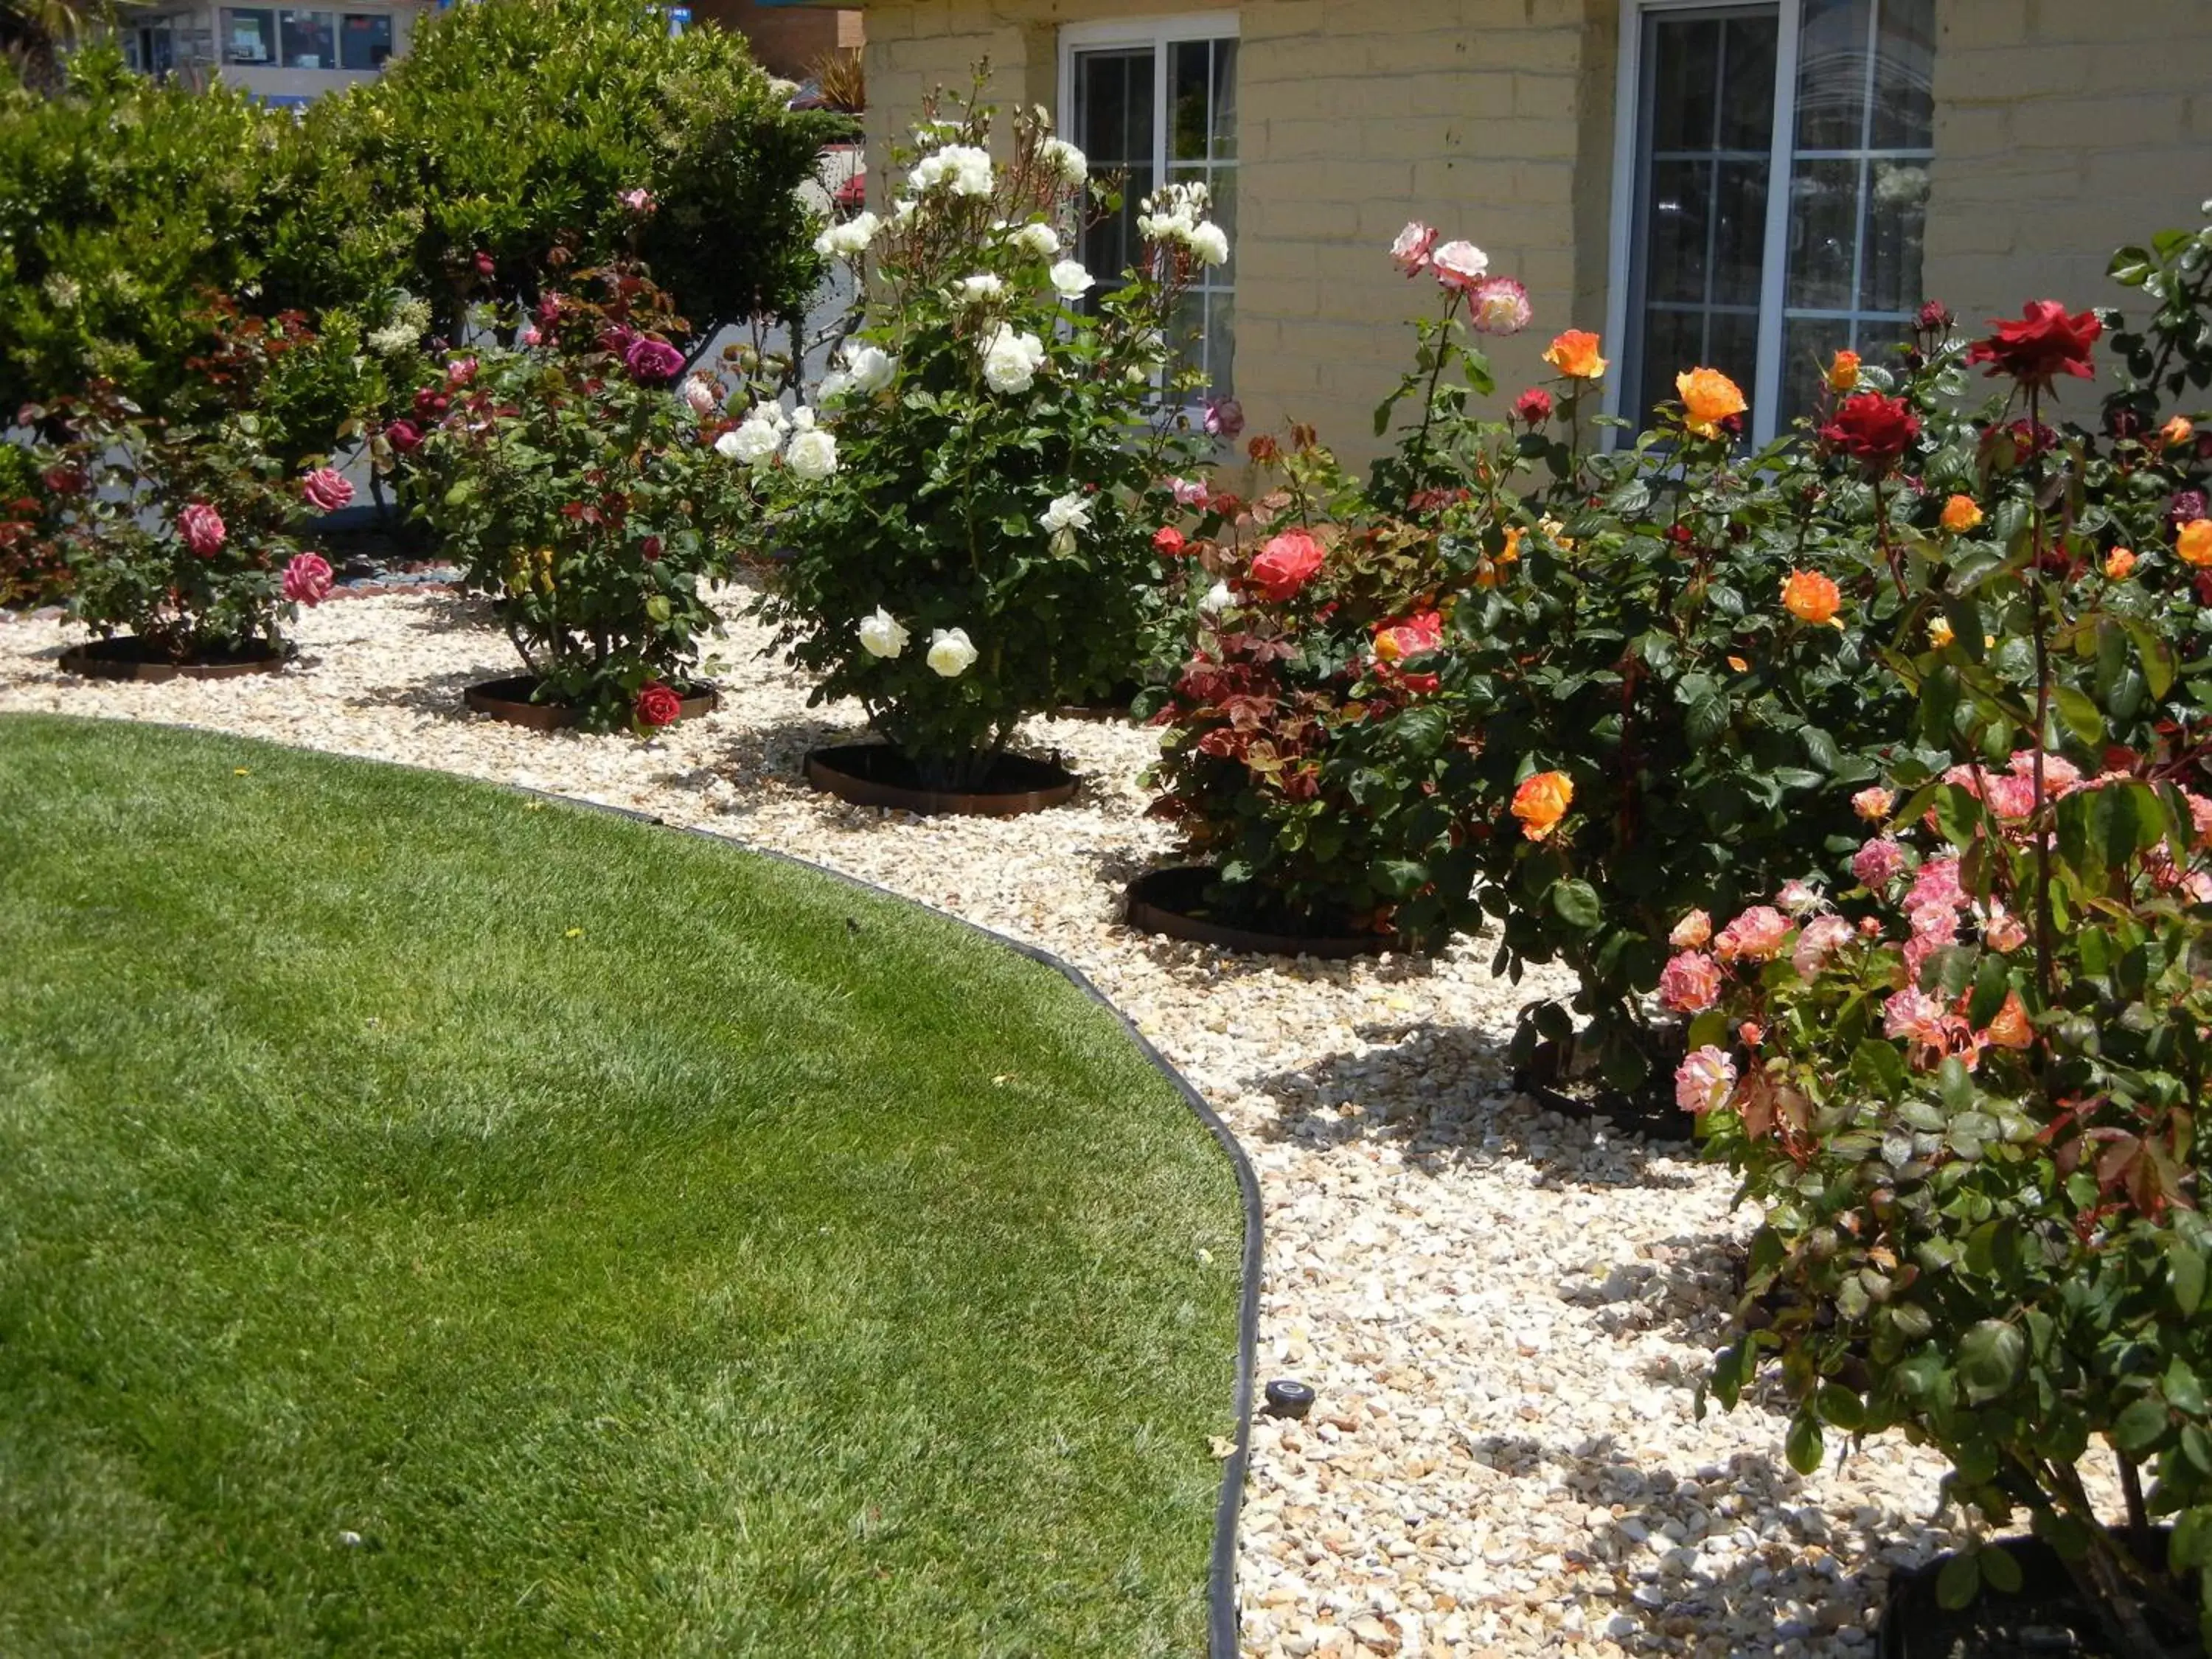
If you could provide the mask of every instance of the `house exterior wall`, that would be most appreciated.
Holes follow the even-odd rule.
[[[1924,269],[1926,293],[1946,301],[1966,325],[2017,313],[2026,299],[2057,298],[2076,308],[2128,300],[2104,275],[2112,251],[2171,228],[2199,225],[2199,205],[2212,195],[2212,6],[2203,0],[2129,0],[2127,4],[2092,5],[2085,0],[1939,0],[1935,77],[1936,124]]]
[[[1419,217],[1486,249],[1493,269],[1527,283],[1538,319],[1528,334],[1491,343],[1503,394],[1542,374],[1541,345],[1560,327],[1603,328],[1612,269],[1611,222],[1620,3],[1604,0],[1241,0],[1238,80],[1240,158],[1236,385],[1255,425],[1308,420],[1351,462],[1374,453],[1370,415],[1411,360],[1407,318],[1430,301],[1391,269],[1383,249],[1408,218]],[[2081,307],[2120,299],[2102,276],[2112,247],[2192,217],[2212,188],[2212,6],[2204,0],[2144,0],[2094,8],[2080,0],[1937,0],[1936,146],[1923,285],[1972,324],[2047,295]],[[904,132],[932,87],[964,88],[975,61],[990,59],[994,99],[1055,105],[1059,27],[1070,22],[1209,9],[1197,0],[878,0],[866,9],[871,145]]]
[[[865,42],[861,13],[857,9],[763,4],[757,0],[690,0],[695,23],[711,23],[745,35],[755,59],[772,74],[797,82],[806,78],[816,61],[833,52],[859,50]]]

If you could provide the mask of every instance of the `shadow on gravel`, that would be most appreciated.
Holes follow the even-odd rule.
[[[1632,1649],[1706,1656],[1765,1655],[1793,1644],[1801,1651],[1873,1656],[1872,1639],[1842,1638],[1860,1630],[1859,1609],[1881,1601],[1890,1572],[1922,1559],[1885,1530],[1841,1524],[1815,1503],[1796,1472],[1766,1455],[1744,1452],[1686,1475],[1640,1468],[1605,1435],[1565,1448],[1521,1435],[1492,1434],[1468,1442],[1476,1460],[1510,1475],[1557,1481],[1594,1510],[1617,1511],[1564,1553],[1583,1597],[1588,1634]],[[1726,1554],[1690,1545],[1712,1538],[1735,1544]]]
[[[404,708],[454,722],[484,719],[465,708],[462,694],[468,686],[495,677],[480,665],[465,670],[447,671],[425,678],[414,678],[394,684],[364,688],[359,696],[348,700],[351,706]]]
[[[1249,1079],[1276,1104],[1272,1137],[1327,1147],[1364,1141],[1393,1141],[1408,1167],[1435,1174],[1448,1167],[1520,1163],[1540,1165],[1561,1185],[1679,1188],[1692,1184],[1689,1172],[1670,1166],[1692,1155],[1680,1145],[1653,1145],[1599,1120],[1564,1118],[1514,1092],[1505,1039],[1475,1028],[1409,1019],[1402,1024],[1376,1021],[1355,1029],[1376,1048],[1326,1056],[1310,1066]]]

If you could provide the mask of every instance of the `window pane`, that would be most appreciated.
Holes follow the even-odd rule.
[[[1881,0],[1871,141],[1875,149],[1932,149],[1932,88],[1935,30],[1934,0]]]
[[[317,70],[336,67],[334,15],[322,12],[285,10],[279,13],[283,66],[291,69]]]
[[[1869,162],[1871,185],[1863,248],[1859,307],[1862,310],[1893,312],[1917,308],[1922,298],[1923,252],[1929,182],[1926,163],[1876,158]]]
[[[1170,167],[1170,180],[1203,182],[1208,186],[1211,200],[1207,216],[1220,226],[1230,241],[1231,259],[1220,268],[1204,269],[1199,280],[1212,287],[1226,287],[1233,282],[1237,237],[1237,169],[1232,167],[1210,168],[1187,162]]]
[[[276,63],[274,13],[270,9],[225,9],[222,15],[225,63],[245,65],[267,65]]]
[[[1850,346],[1852,325],[1848,319],[1791,319],[1786,323],[1784,333],[1780,425],[1784,427],[1798,416],[1813,415],[1819,410],[1827,368],[1837,351]]]
[[[1804,0],[1800,33],[1796,146],[1799,150],[1858,149],[1863,142],[1871,0]]]
[[[1862,165],[1858,161],[1798,161],[1792,180],[1789,305],[1796,307],[1848,310],[1852,307],[1856,248],[1859,219],[1859,184]]]
[[[1758,314],[1764,285],[1778,22],[1774,7],[1746,7],[1723,15],[1645,14],[1645,61],[1650,66],[1639,117],[1652,141],[1642,164],[1632,335],[1625,372],[1641,402],[1632,416],[1641,419],[1656,402],[1672,398],[1676,373],[1699,364],[1722,368],[1749,390],[1755,380]]]
[[[1237,155],[1237,132],[1236,69],[1238,54],[1238,41],[1233,38],[1212,41],[1212,143],[1214,159],[1234,160]]]
[[[1168,138],[1170,161],[1209,160],[1211,96],[1212,80],[1211,70],[1212,42],[1204,40],[1174,42],[1170,46],[1169,76],[1170,118]]]
[[[1132,264],[1139,243],[1134,226],[1142,198],[1153,190],[1153,52],[1151,46],[1079,53],[1074,59],[1075,142],[1085,150],[1095,173],[1125,175],[1121,210],[1085,224],[1078,236],[1078,257],[1109,288],[1119,284],[1112,280]]]
[[[392,21],[389,14],[373,15],[346,15],[343,20],[340,38],[340,67],[351,70],[380,70],[392,54]]]

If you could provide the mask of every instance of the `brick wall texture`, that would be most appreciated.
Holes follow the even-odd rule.
[[[1407,317],[1428,299],[1393,271],[1382,250],[1409,216],[1475,241],[1529,288],[1538,324],[1492,352],[1504,393],[1541,373],[1540,346],[1559,327],[1602,327],[1608,278],[1619,0],[1242,0],[1239,15],[1240,226],[1237,248],[1237,389],[1255,423],[1309,420],[1351,460],[1371,453],[1370,414],[1410,358]],[[2101,275],[2111,247],[2191,217],[2212,188],[2212,0],[1938,0],[1937,134],[1924,285],[1971,321],[2047,294],[2081,306],[2116,298]],[[880,0],[866,8],[872,142],[904,130],[929,88],[966,85],[971,64],[988,58],[999,101],[1056,102],[1058,29],[1066,23],[1206,9],[1154,0]]]
[[[862,15],[859,9],[761,4],[755,0],[689,0],[696,22],[708,22],[745,34],[756,60],[775,75],[795,81],[804,80],[817,60],[833,52],[860,49],[864,42]]]

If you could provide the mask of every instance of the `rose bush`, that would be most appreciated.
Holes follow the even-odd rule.
[[[214,346],[191,361],[195,379],[170,395],[167,413],[149,415],[107,383],[95,382],[82,398],[23,409],[21,424],[61,434],[61,441],[36,449],[36,511],[19,521],[17,547],[36,568],[67,569],[70,611],[104,638],[127,629],[150,659],[188,662],[285,646],[281,628],[299,604],[318,604],[328,591],[328,565],[316,555],[299,556],[294,535],[310,514],[349,485],[326,469],[301,469],[280,444],[283,429],[260,411],[283,402],[286,375],[318,360],[319,340],[302,318],[289,313],[266,321],[222,304],[203,314]],[[319,581],[290,574],[323,567]]]
[[[1017,117],[1006,161],[989,156],[990,110],[972,103],[940,119],[934,109],[894,162],[906,169],[900,198],[887,222],[866,213],[823,233],[824,250],[861,264],[868,282],[865,317],[806,416],[757,406],[732,434],[733,460],[758,477],[771,501],[779,562],[761,606],[793,661],[820,676],[817,701],[851,696],[936,787],[957,786],[982,775],[1025,715],[1064,704],[1092,702],[1129,675],[1170,584],[1152,537],[1174,506],[1168,483],[1205,445],[1180,403],[1183,387],[1168,368],[1164,329],[1195,266],[1225,257],[1196,187],[1171,186],[1144,205],[1145,249],[1134,269],[1109,290],[1066,252],[1090,196],[1084,158],[1032,112]]]
[[[733,442],[720,374],[698,377],[708,394],[696,401],[672,385],[684,365],[667,341],[685,329],[666,297],[636,270],[616,268],[580,275],[573,286],[546,295],[520,331],[521,345],[449,357],[434,381],[417,389],[410,413],[380,433],[410,504],[464,570],[471,590],[485,595],[538,686],[532,696],[576,708],[588,726],[649,728],[674,718],[663,690],[694,672],[699,639],[715,624],[699,584],[752,538],[756,513],[744,478],[714,447]]]

